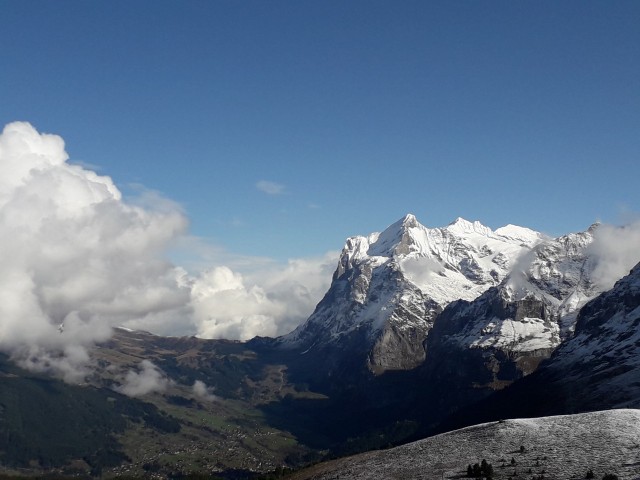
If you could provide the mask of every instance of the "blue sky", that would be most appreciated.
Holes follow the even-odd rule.
[[[233,253],[285,260],[340,249],[347,236],[380,230],[410,211],[426,226],[443,226],[459,215],[495,228],[511,222],[555,235],[583,229],[596,220],[618,223],[637,212],[640,199],[640,1],[524,1],[520,2],[326,1],[34,1],[0,0],[0,124],[25,119],[41,131],[63,136],[72,162],[83,163],[111,178],[126,193],[135,194],[139,184],[181,204],[191,221],[191,233]]]

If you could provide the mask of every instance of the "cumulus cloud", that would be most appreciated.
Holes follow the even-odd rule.
[[[70,382],[81,382],[88,372],[90,361],[87,348],[110,337],[113,326],[122,325],[162,334],[245,339],[258,335],[277,335],[289,331],[308,316],[328,285],[336,257],[292,261],[285,265],[276,264],[268,259],[230,256],[217,246],[199,242],[198,255],[215,267],[187,271],[167,261],[167,251],[195,243],[187,234],[187,219],[180,205],[138,185],[135,198],[125,198],[110,178],[91,171],[87,164],[69,163],[63,139],[56,135],[38,133],[29,123],[15,122],[6,126],[0,135],[0,266],[0,349],[29,369],[55,374]],[[284,186],[264,181],[258,186],[270,194],[283,193]],[[142,379],[153,376],[151,367],[141,370]]]
[[[299,323],[307,318],[328,287],[338,256],[337,252],[331,252],[320,258],[290,260],[285,266],[275,265],[260,269],[244,276],[224,266],[205,271],[192,283],[192,304],[198,335],[203,338],[231,338],[244,340],[257,336],[277,336],[293,330]]]
[[[256,183],[256,188],[261,191],[270,195],[280,195],[284,193],[285,189],[284,185],[278,184],[278,183],[266,180],[261,180]]]
[[[598,259],[593,274],[594,281],[603,289],[609,289],[622,277],[628,274],[631,269],[640,261],[640,220],[636,220],[624,226],[601,225],[594,231],[594,238],[589,250]]]
[[[68,163],[63,140],[56,135],[40,134],[29,123],[17,122],[6,126],[0,137],[0,260],[3,270],[0,280],[0,349],[13,355],[15,359],[34,369],[59,370],[63,377],[77,379],[86,361],[82,348],[109,337],[112,326],[130,319],[180,314],[189,302],[190,290],[179,284],[180,271],[164,259],[164,252],[170,243],[185,231],[188,222],[182,212],[169,202],[159,203],[155,209],[147,199],[141,198],[143,206],[124,202],[121,194],[110,178]],[[59,334],[58,325],[64,323],[64,332]]]
[[[192,388],[194,395],[198,398],[202,400],[209,401],[215,401],[219,398],[213,394],[214,388],[208,386],[203,382],[199,380],[196,380]]]
[[[156,392],[163,392],[170,386],[171,382],[166,376],[163,371],[147,359],[140,362],[138,371],[129,371],[123,380],[122,384],[114,389],[120,393],[132,397],[136,397]]]

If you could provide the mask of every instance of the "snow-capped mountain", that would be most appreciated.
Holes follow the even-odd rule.
[[[543,235],[528,229],[511,225],[493,231],[484,225],[459,218],[448,226],[440,228],[428,228],[420,224],[413,215],[408,215],[379,233],[349,238],[342,252],[329,290],[308,320],[293,332],[279,339],[281,347],[298,350],[307,355],[331,349],[333,363],[339,362],[339,350],[350,356],[366,356],[367,368],[375,373],[391,370],[414,368],[425,360],[423,343],[436,317],[448,303],[459,299],[472,300],[502,281],[521,258],[544,239]]]
[[[593,240],[594,226],[587,231],[546,240],[521,257],[514,269],[502,282],[471,302],[463,300],[451,303],[437,319],[427,341],[426,375],[432,380],[437,378],[447,385],[446,394],[451,397],[446,401],[453,407],[460,401],[468,401],[485,389],[493,390],[500,389],[535,370],[543,359],[548,358],[561,343],[572,334],[579,309],[590,299],[601,292],[591,278],[597,261],[590,253],[589,246]]]
[[[582,307],[577,318],[574,336],[564,341],[535,372],[513,383],[510,387],[498,392],[456,413],[441,426],[441,430],[512,416],[533,416],[571,413],[614,408],[640,408],[640,264],[637,264],[628,275],[617,282],[613,288],[601,294]]]
[[[628,275],[617,282],[613,288],[594,299],[581,309],[576,322],[575,335],[559,347],[544,368],[554,377],[561,377],[565,383],[570,385],[576,397],[573,401],[574,405],[581,405],[585,408],[610,408],[620,406],[640,407],[640,264],[637,264]]]

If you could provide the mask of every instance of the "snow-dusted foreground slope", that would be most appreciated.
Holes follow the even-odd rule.
[[[620,479],[640,479],[640,410],[622,409],[581,414],[539,418],[506,420],[474,426],[439,435],[388,450],[372,452],[320,464],[298,473],[291,478],[296,480],[361,479],[424,479],[461,478],[465,476],[467,466],[485,459],[494,466],[494,479],[510,478],[517,471],[518,477],[528,479],[544,474],[544,479],[583,479],[588,469],[592,469],[597,479],[608,473],[616,473]]]

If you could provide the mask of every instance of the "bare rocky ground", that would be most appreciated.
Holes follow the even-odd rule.
[[[605,473],[614,473],[622,480],[640,479],[640,410],[623,409],[580,414],[538,418],[505,420],[473,426],[439,435],[387,450],[371,452],[316,465],[297,473],[290,478],[295,480],[372,479],[450,479],[465,478],[467,466],[485,459],[494,466],[494,479],[556,479],[561,480],[584,479],[588,470],[592,469],[596,479],[601,479]]]

